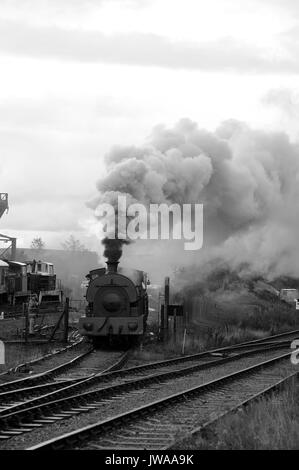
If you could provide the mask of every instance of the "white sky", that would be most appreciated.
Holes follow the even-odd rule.
[[[91,211],[85,207],[85,202],[95,194],[95,182],[104,173],[103,156],[113,144],[141,144],[157,123],[173,124],[182,117],[189,117],[208,129],[214,129],[223,120],[232,118],[245,121],[255,127],[284,130],[296,139],[299,108],[298,78],[299,70],[299,1],[293,0],[149,0],[0,0],[0,191],[9,193],[10,212],[0,220],[0,231],[18,236],[20,246],[28,246],[34,236],[42,236],[48,247],[59,247],[61,242],[72,233],[92,249],[96,247]]]

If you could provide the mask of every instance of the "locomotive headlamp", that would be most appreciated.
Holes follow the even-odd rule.
[[[102,302],[103,307],[108,311],[111,312],[115,312],[119,311],[122,305],[122,298],[119,294],[111,292],[104,294],[104,296]]]

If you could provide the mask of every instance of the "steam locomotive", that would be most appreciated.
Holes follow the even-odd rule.
[[[147,277],[144,271],[121,268],[117,269],[118,265],[118,261],[107,261],[107,268],[101,268],[90,271],[87,276],[88,282],[86,297],[88,304],[86,311],[86,316],[79,319],[79,330],[81,334],[92,339],[94,345],[97,345],[107,337],[110,341],[121,338],[138,340],[145,332],[148,313]]]

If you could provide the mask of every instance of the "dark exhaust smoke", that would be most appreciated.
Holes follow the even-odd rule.
[[[130,243],[126,240],[118,239],[111,239],[107,237],[102,240],[102,244],[104,245],[104,252],[103,254],[106,259],[107,257],[107,268],[108,272],[116,272],[119,261],[122,255],[122,245]]]

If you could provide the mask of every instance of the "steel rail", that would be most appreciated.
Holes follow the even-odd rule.
[[[17,399],[20,395],[23,399],[25,396],[36,395],[39,389],[43,392],[48,386],[49,391],[58,389],[68,385],[79,383],[97,376],[96,373],[83,378],[65,380],[60,382],[61,387],[52,383],[45,383],[51,376],[61,372],[60,368],[68,367],[68,364],[73,365],[71,361],[39,374],[33,376],[20,379],[8,383],[0,384],[0,401],[10,399],[8,398]],[[190,355],[180,356],[173,358],[140,365],[133,368],[132,369],[146,370],[155,369],[160,366],[165,366],[169,365],[207,357],[211,355],[218,354],[225,355],[240,349],[254,348],[258,345],[264,346],[279,345],[283,346],[288,340],[283,341],[285,342],[265,342],[243,343],[225,347],[204,351]],[[89,354],[93,349],[74,359],[78,360],[85,357],[84,354]],[[125,369],[117,373],[126,375],[130,370]],[[18,388],[12,388],[15,384]]]
[[[121,393],[127,393],[133,390],[146,387],[154,383],[165,383],[165,380],[173,379],[176,380],[181,377],[189,375],[205,369],[222,365],[226,363],[239,360],[243,358],[269,350],[270,347],[262,350],[258,349],[254,351],[247,351],[234,356],[222,358],[211,362],[206,362],[182,369],[163,372],[136,378],[131,380],[89,391],[84,392],[74,395],[69,395],[70,389],[72,392],[72,386],[30,401],[24,404],[14,406],[10,409],[6,410],[0,413],[2,426],[0,433],[5,434],[5,430],[11,427],[16,431],[16,426],[22,427],[22,423],[29,419],[32,422],[37,419],[46,420],[45,425],[51,417],[51,414],[55,416],[64,412],[68,412],[71,414],[64,417],[70,417],[73,411],[80,413],[79,407],[83,405],[81,412],[91,411],[95,408],[93,401],[101,399],[112,399],[113,395]],[[105,373],[101,377],[110,378],[115,375]],[[273,345],[271,349],[278,349],[273,347]]]
[[[273,395],[275,393],[283,391],[289,383],[292,383],[293,379],[298,380],[299,375],[298,371],[297,371],[282,379],[277,381],[276,383],[270,386],[265,388],[261,391],[255,394],[251,397],[238,403],[238,404],[228,409],[207,421],[203,424],[195,428],[184,436],[183,438],[174,440],[171,444],[167,446],[163,449],[174,449],[178,446],[182,445],[186,439],[193,437],[203,435],[201,434],[206,433],[214,427],[219,421],[227,416],[236,412],[243,408],[245,408],[254,403],[259,401],[262,398]]]
[[[235,344],[219,348],[216,348],[189,355],[180,356],[173,358],[146,364],[139,366],[149,368],[159,366],[157,365],[163,363],[166,365],[167,361],[170,363],[185,361],[207,356],[211,354],[224,353],[239,349],[245,349],[248,347],[254,347],[258,344],[265,344],[266,341],[270,344],[275,344],[270,340],[296,334],[299,334],[299,330],[292,330],[283,333],[245,342]],[[57,372],[59,373],[64,367],[68,367],[68,363],[70,363],[74,360],[71,360],[62,365],[44,372],[31,376],[0,384],[0,393],[2,393],[6,390],[14,390],[12,386],[20,386],[20,388],[24,385],[33,386],[40,381],[43,383],[48,375],[49,377]],[[23,365],[41,361],[60,353],[76,345],[72,345],[53,354],[50,354],[32,361]],[[86,354],[87,354],[94,349],[90,349]],[[80,359],[79,355],[75,360]],[[6,374],[9,372],[7,371],[2,374]],[[83,353],[82,358],[83,358],[85,353]],[[60,366],[61,370],[59,371]]]
[[[27,385],[28,386],[32,385],[33,386],[37,384],[44,383],[52,377],[57,375],[67,369],[72,367],[77,364],[94,350],[93,347],[87,351],[64,363],[59,365],[40,373],[27,377],[18,379],[14,381],[7,382],[0,384],[0,394],[11,390],[15,390],[23,387]]]
[[[0,434],[2,433],[1,428],[5,427],[9,420],[13,422],[13,423],[20,422],[24,416],[31,416],[34,411],[39,412],[37,411],[42,409],[42,404],[38,404],[36,407],[28,406],[29,404],[42,402],[45,397],[46,399],[46,403],[43,405],[47,405],[47,398],[51,396],[56,392],[52,392],[37,398],[27,401],[29,402],[22,403],[0,411]],[[117,370],[124,365],[128,358],[129,351],[124,352],[120,357],[111,365],[98,374],[98,376],[102,375],[107,374],[111,371]],[[51,406],[56,402],[50,402]],[[77,396],[80,397],[81,393]],[[67,389],[70,387],[66,387]],[[57,391],[60,392],[61,390]]]
[[[106,381],[110,381],[116,378],[126,377],[133,374],[149,371],[156,370],[162,367],[167,367],[182,363],[199,359],[210,356],[212,352],[207,351],[202,353],[141,365],[119,370],[110,369],[104,372],[94,374],[85,378],[69,380],[57,383],[57,385],[52,383],[39,385],[22,389],[10,390],[0,394],[0,401],[2,408],[0,406],[0,417],[10,409],[17,411],[26,408],[30,407],[30,404],[41,404],[56,396],[58,398],[67,396],[74,391],[86,388],[94,383]],[[288,341],[275,343],[263,343],[260,348],[253,349],[246,352],[241,355],[235,354],[232,356],[227,355],[218,361],[214,360],[200,365],[201,370],[209,367],[213,364],[217,365],[226,363],[236,359],[268,350],[284,348],[288,345]],[[47,392],[39,396],[30,399],[24,402],[13,404],[10,406],[5,406],[5,401],[10,400],[16,400],[20,397],[36,395],[38,391]],[[192,370],[192,366],[185,370]]]
[[[10,375],[17,372],[22,371],[22,369],[25,369],[32,365],[37,364],[43,361],[61,354],[62,353],[67,352],[82,343],[85,339],[81,338],[79,340],[69,345],[54,352],[46,354],[30,361],[28,361],[24,363],[18,364],[1,373],[0,374],[0,378]]]
[[[215,391],[220,389],[227,384],[238,380],[284,361],[290,357],[291,351],[276,358],[264,361],[256,365],[248,367],[236,372],[231,373],[198,386],[188,388],[180,392],[172,394],[165,398],[159,399],[147,404],[117,415],[63,435],[38,444],[27,449],[28,450],[57,450],[71,448],[82,445],[86,441],[95,438],[103,437],[106,433],[110,433],[117,428],[119,430],[121,426],[125,427],[132,423],[136,424],[136,420],[140,418],[143,419],[149,416],[153,417],[153,414],[162,410],[163,412],[170,406],[186,400],[190,401],[209,391]],[[117,449],[117,442],[115,442],[116,447]]]
[[[84,378],[66,380],[58,383],[49,383],[18,389],[10,389],[6,392],[1,392],[0,386],[0,401],[3,405],[0,408],[0,415],[8,408],[4,405],[6,400],[17,400],[20,396],[22,399],[26,396],[35,396],[26,402],[14,404],[19,409],[28,406],[32,400],[39,400],[36,396],[39,391],[43,392],[49,392],[40,396],[42,404],[47,400],[47,396],[53,389],[57,394],[60,390],[64,396],[70,391],[83,388],[87,385],[108,379],[126,376],[137,372],[143,372],[149,370],[155,370],[160,367],[170,366],[207,357],[215,354],[220,354],[226,357],[222,348],[185,356],[181,356],[171,359],[144,364],[126,369],[118,370],[114,373],[110,371],[105,373],[94,374]],[[225,347],[225,353],[234,352],[236,349],[243,349],[261,347],[261,351],[288,346],[288,340],[283,341],[266,343],[254,343],[247,346],[243,344],[238,348],[236,344],[232,349]],[[108,377],[104,376],[109,373]],[[253,349],[253,354],[256,352]],[[228,358],[226,362],[231,359]],[[41,378],[45,381],[43,377]]]

